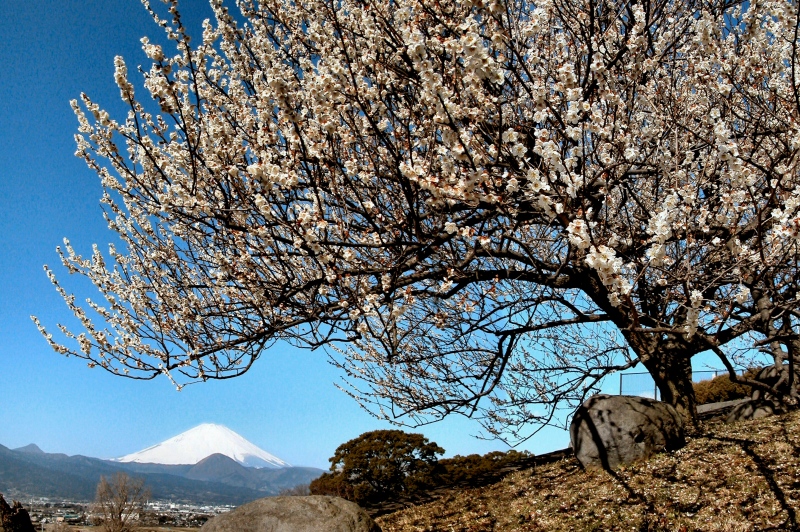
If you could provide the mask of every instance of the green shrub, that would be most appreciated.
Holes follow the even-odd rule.
[[[309,486],[309,492],[313,495],[324,495],[335,496],[350,500],[354,500],[354,492],[353,485],[347,482],[344,476],[341,472],[336,472],[332,473],[324,473],[319,477],[311,482]]]
[[[751,396],[751,389],[749,386],[732,382],[728,375],[721,375],[712,379],[699,382],[693,384],[696,400],[698,405],[747,398]],[[752,377],[757,374],[758,370],[749,370],[742,376]]]
[[[477,454],[463,456],[457,455],[452,458],[439,460],[439,473],[440,483],[449,485],[466,483],[471,484],[482,477],[498,473],[503,468],[517,463],[531,456],[530,453],[511,450],[507,452],[494,451],[482,456]]]
[[[326,494],[337,495],[360,504],[375,504],[402,495],[410,495],[433,486],[437,483],[437,454],[445,453],[443,449],[420,434],[412,434],[397,430],[378,430],[366,433],[339,446],[331,460],[331,472],[312,482],[310,488],[312,494]]]
[[[438,460],[436,455],[445,452],[437,444],[430,442],[420,434],[411,434],[396,430],[380,430],[366,433],[338,447],[331,460],[331,471],[311,482],[309,489],[311,494],[339,496],[365,506],[376,505],[400,496],[412,497],[434,487],[464,484],[471,485],[478,481],[497,474],[504,468],[518,463],[530,457],[530,453],[512,450],[507,452],[496,451],[483,455],[474,454]]]

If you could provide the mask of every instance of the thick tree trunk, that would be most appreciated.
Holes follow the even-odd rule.
[[[697,426],[697,408],[692,379],[691,357],[698,351],[677,328],[674,333],[660,335],[640,326],[643,320],[652,326],[659,320],[649,318],[646,313],[639,313],[631,299],[624,305],[616,307],[609,303],[608,291],[599,278],[593,272],[587,275],[587,284],[582,288],[601,309],[606,312],[625,338],[629,346],[638,357],[653,378],[660,393],[661,401],[671,404],[682,417],[686,426]]]
[[[661,396],[661,400],[672,405],[683,418],[687,426],[697,424],[697,408],[692,380],[691,357],[684,354],[670,354],[662,352],[644,362],[645,366],[655,381]]]

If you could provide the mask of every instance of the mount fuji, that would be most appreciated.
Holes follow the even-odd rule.
[[[239,505],[262,497],[278,495],[283,491],[306,485],[323,474],[323,470],[311,467],[294,467],[258,447],[224,426],[211,424],[204,424],[144,450],[113,460],[105,460],[84,456],[45,452],[34,444],[12,450],[0,444],[0,491],[21,500],[28,497],[44,497],[78,501],[92,501],[101,477],[123,472],[143,479],[150,490],[153,500],[159,500],[197,504],[226,504]]]
[[[200,425],[160,443],[142,450],[116,459],[115,462],[130,463],[143,463],[169,465],[195,465],[213,454],[221,454],[246,467],[274,469],[292,467],[288,463],[258,447],[227,427],[209,423]]]

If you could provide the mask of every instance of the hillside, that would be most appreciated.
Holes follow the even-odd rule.
[[[109,476],[124,469],[120,464],[83,456],[67,456],[62,454],[34,453],[8,449],[0,444],[0,492],[13,498],[46,497],[71,500],[85,501],[94,500],[97,485],[101,475]],[[199,481],[154,470],[150,472],[138,474],[145,482],[155,499],[214,504],[241,504],[265,496],[264,492],[242,487],[231,486],[219,480]]]
[[[44,465],[37,464],[29,460],[24,451],[13,451],[0,444],[0,492],[11,498],[20,498],[31,493],[44,496],[60,496],[64,494],[68,494],[76,499],[91,500],[94,496],[97,483],[88,484],[80,474],[58,471],[56,475],[53,470]]]
[[[583,471],[574,458],[519,471],[490,486],[448,492],[438,500],[383,516],[377,519],[384,532],[424,532],[442,530],[458,532],[509,531],[640,530],[654,531],[695,530],[727,532],[753,530],[797,530],[800,507],[800,411],[790,414],[731,425],[713,422],[703,425],[699,435],[690,438],[686,447],[619,470],[612,476],[604,472]]]

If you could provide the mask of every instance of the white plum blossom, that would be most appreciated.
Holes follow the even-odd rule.
[[[701,292],[695,289],[691,291],[689,298],[691,307],[694,308],[698,308],[703,300],[703,296]]]
[[[581,219],[574,219],[567,227],[567,231],[570,243],[581,250],[586,249],[591,245],[589,233],[587,227],[587,223]]]
[[[750,289],[744,285],[740,285],[738,291],[736,292],[735,299],[740,305],[745,303],[749,300],[750,296]]]
[[[628,280],[624,278],[622,269],[623,263],[622,259],[618,257],[613,249],[601,244],[599,247],[591,246],[589,251],[586,256],[586,262],[590,267],[594,268],[604,285],[610,290],[609,299],[613,306],[619,306],[620,302],[620,296],[627,296],[630,292],[632,287]]]

